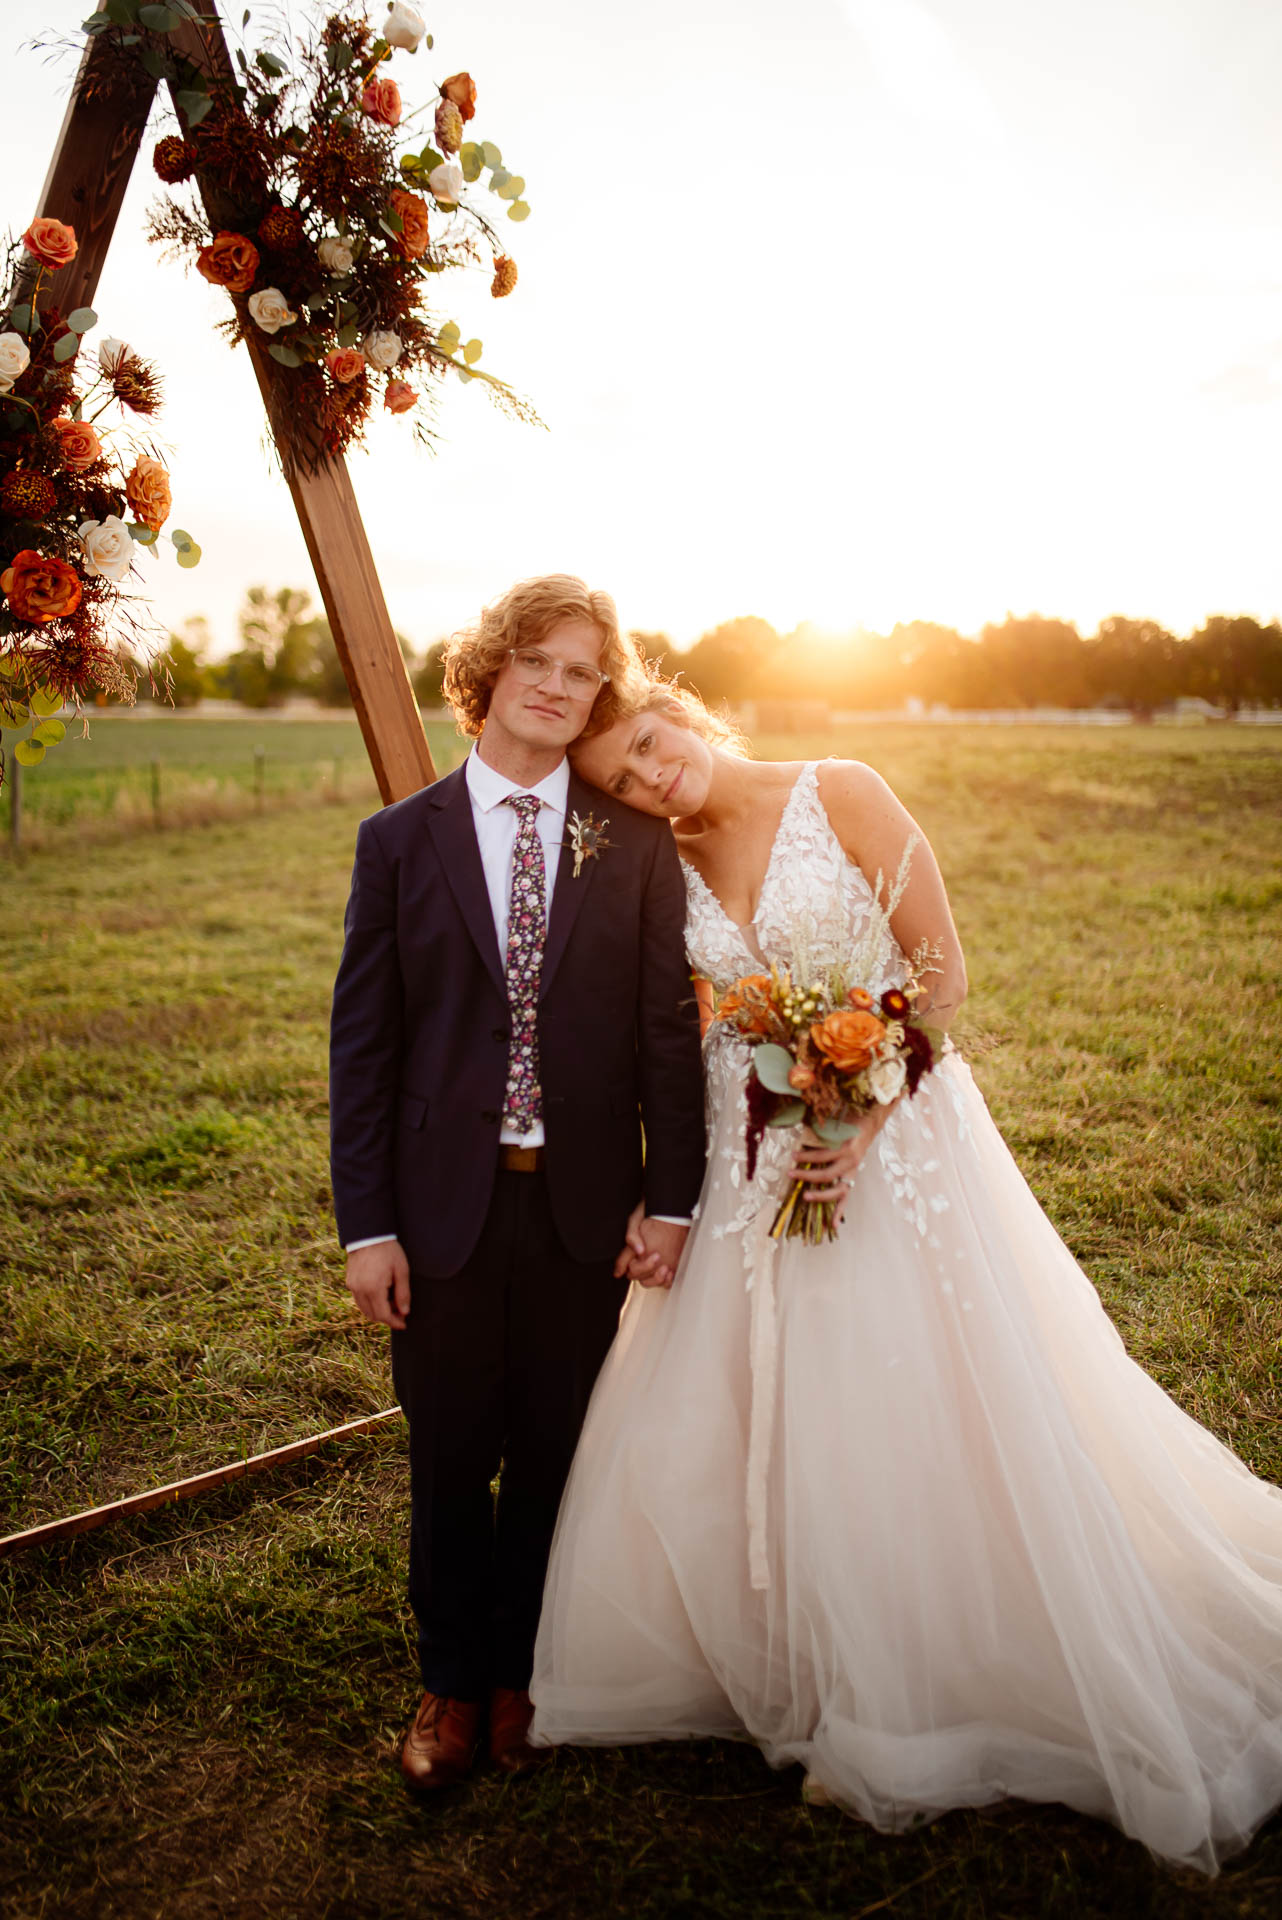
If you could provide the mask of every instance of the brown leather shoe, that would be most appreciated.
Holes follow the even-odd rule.
[[[533,1708],[528,1692],[496,1688],[491,1698],[489,1727],[491,1759],[500,1770],[508,1774],[516,1774],[527,1770],[549,1757],[549,1749],[536,1749],[529,1745],[527,1737],[533,1714]]]
[[[479,1703],[462,1701],[425,1691],[416,1718],[404,1737],[399,1760],[407,1787],[414,1792],[432,1791],[456,1783],[469,1772],[478,1742],[481,1708]]]

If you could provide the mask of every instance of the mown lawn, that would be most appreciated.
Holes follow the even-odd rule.
[[[752,1748],[710,1745],[558,1759],[538,1781],[502,1786],[484,1774],[444,1805],[412,1808],[389,1759],[416,1689],[401,1588],[405,1503],[401,1433],[385,1430],[260,1482],[0,1564],[0,1915],[81,1915],[758,1914],[1273,1916],[1282,1904],[1282,1828],[1277,1821],[1214,1885],[1154,1867],[1137,1847],[1064,1811],[1009,1807],[891,1840],[799,1804],[797,1778],[771,1775]],[[228,1460],[390,1404],[383,1339],[348,1314],[325,1174],[324,1031],[355,825],[371,801],[339,796],[329,803],[47,849],[3,867],[0,1099],[0,1509],[4,1531]],[[967,948],[973,992],[959,1034],[1020,1165],[1103,1295],[1134,1355],[1258,1471],[1282,1480],[1282,1384],[1277,977],[1282,905],[1282,738],[1243,729],[1020,732],[887,727],[763,750],[853,753],[878,765],[912,807],[940,853]]]

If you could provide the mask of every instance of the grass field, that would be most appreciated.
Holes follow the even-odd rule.
[[[416,1691],[403,1594],[404,1446],[398,1429],[221,1495],[0,1564],[0,1916],[954,1915],[1274,1916],[1282,1904],[1282,1823],[1212,1885],[1160,1869],[1110,1831],[1054,1808],[951,1816],[922,1833],[885,1840],[834,1813],[805,1811],[795,1776],[770,1774],[753,1748],[710,1745],[559,1758],[536,1782],[501,1786],[487,1775],[438,1807],[406,1804],[390,1763]],[[301,766],[330,762],[345,727],[353,791],[326,804],[116,837],[78,850],[68,839],[6,865],[0,1007],[0,1506],[4,1531],[161,1482],[390,1404],[383,1339],[346,1308],[325,1167],[324,1035],[355,825],[370,807],[355,791],[355,730],[346,722],[276,726]],[[959,1033],[1008,1143],[1065,1238],[1096,1282],[1131,1351],[1257,1471],[1282,1480],[1278,932],[1282,929],[1282,738],[1224,730],[937,731],[896,725],[812,742],[762,741],[767,752],[845,752],[877,764],[919,816],[949,880],[972,978]],[[194,753],[244,758],[253,723],[96,722],[90,751],[137,750],[117,729],[183,728]]]

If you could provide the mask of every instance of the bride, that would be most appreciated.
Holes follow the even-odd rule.
[[[1130,1360],[1088,1281],[1027,1188],[957,1051],[838,1150],[802,1145],[795,1129],[768,1130],[752,1182],[745,1165],[747,1045],[715,1020],[705,1045],[711,1156],[698,1216],[672,1289],[633,1287],[593,1399],[558,1522],[534,1664],[535,1743],[616,1743],[710,1736],[753,1738],[772,1764],[801,1763],[809,1800],[838,1802],[885,1831],[1011,1795],[1104,1816],[1164,1858],[1214,1872],[1282,1800],[1282,1492],[1257,1479]],[[686,871],[690,965],[714,993],[804,948],[817,973],[841,960],[871,924],[880,874],[894,875],[917,830],[871,768],[833,761],[792,766],[752,762],[686,691],[658,685],[638,694],[639,707],[573,751],[578,771],[618,802],[671,819]],[[905,889],[881,940],[878,990],[900,983],[922,940],[940,949],[939,971],[926,977],[932,1026],[946,1026],[966,994],[963,959],[936,861],[918,836]],[[775,1242],[767,1229],[795,1166],[845,1211],[835,1243]]]

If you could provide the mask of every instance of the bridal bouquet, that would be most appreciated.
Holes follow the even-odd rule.
[[[747,1155],[749,1179],[755,1174],[757,1152],[766,1127],[808,1126],[825,1145],[836,1146],[853,1135],[862,1116],[895,1101],[902,1093],[913,1094],[942,1051],[944,1034],[913,1018],[912,1007],[931,957],[924,949],[915,955],[907,981],[876,996],[835,968],[804,984],[783,967],[739,979],[722,995],[715,1018],[735,1028],[752,1046],[752,1069],[747,1088]],[[771,1237],[800,1237],[809,1244],[837,1237],[836,1204],[830,1201],[806,1201],[802,1196],[813,1175],[794,1180],[776,1212]]]

